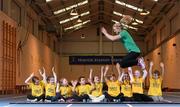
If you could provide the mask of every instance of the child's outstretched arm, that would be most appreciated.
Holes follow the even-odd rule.
[[[149,68],[149,75],[151,79],[152,76],[152,70],[153,62],[151,60]]]
[[[93,70],[94,69],[90,68],[89,79],[92,80],[92,76]]]
[[[109,70],[109,66],[107,64],[105,68],[104,77],[105,81],[109,81],[108,80],[106,75],[108,70]]]
[[[162,61],[160,64],[162,76],[163,79],[164,76],[165,68],[164,67],[164,63]]]
[[[39,70],[40,75],[43,77],[43,81],[46,85],[47,81],[46,78],[47,80],[46,75],[46,73],[44,72],[46,72],[44,67],[43,66],[43,71],[41,70]]]
[[[56,85],[57,82],[57,76],[55,72],[55,68],[53,66],[52,70],[55,82]]]
[[[123,79],[122,81],[124,74],[124,70],[123,70],[121,75],[119,79],[120,82],[123,83]]]
[[[60,84],[61,83],[57,82],[56,89],[56,93],[59,93],[60,92],[59,87],[60,89]]]
[[[132,68],[130,67],[128,67],[128,73],[130,77],[130,82],[131,84],[134,80],[133,77]]]
[[[142,78],[144,81],[147,76],[147,70],[145,69],[143,69],[143,74]]]
[[[108,34],[106,30],[103,26],[101,29],[101,32],[109,39],[113,41],[120,39],[122,37],[119,35],[114,35],[114,36],[109,34],[109,32]]]
[[[120,80],[121,72],[120,68],[120,64],[118,62],[116,65],[116,68],[118,72],[118,80]]]
[[[103,77],[104,73],[103,75],[104,71],[104,66],[101,66],[101,80],[100,80],[102,84],[103,80]]]
[[[26,84],[29,84],[29,80],[34,76],[34,71],[25,81]]]

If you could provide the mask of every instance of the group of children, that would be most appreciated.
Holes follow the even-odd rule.
[[[46,77],[45,69],[43,67],[43,70],[39,70],[39,72],[43,79],[41,80],[37,77],[32,74],[26,79],[25,83],[28,84],[31,89],[31,94],[27,96],[27,101],[36,102],[42,101],[49,102],[118,102],[129,101],[144,102],[148,101],[150,102],[154,101],[156,102],[161,101],[165,101],[162,96],[162,91],[161,87],[164,73],[164,64],[160,63],[161,70],[161,74],[158,70],[152,71],[153,62],[150,62],[149,75],[149,80],[150,84],[149,86],[148,95],[144,94],[144,82],[146,78],[148,73],[147,72],[143,67],[142,71],[136,70],[133,72],[131,67],[128,67],[128,69],[125,73],[125,70],[121,68],[119,63],[116,64],[116,69],[118,72],[118,77],[114,74],[107,76],[107,73],[109,69],[109,65],[103,66],[101,68],[101,77],[95,76],[93,76],[93,69],[90,69],[90,72],[89,77],[87,80],[84,76],[80,76],[78,80],[74,80],[70,82],[65,78],[61,78],[58,82],[57,77],[54,68],[52,69],[53,75],[54,76],[50,76]],[[29,82],[31,78],[32,80],[33,81]],[[107,86],[107,89],[104,88]]]

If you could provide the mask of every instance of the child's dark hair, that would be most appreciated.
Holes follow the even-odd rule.
[[[80,82],[82,78],[86,78],[84,76],[80,76],[78,79],[79,83]]]
[[[154,74],[160,75],[160,72],[158,70],[154,70],[153,73]]]
[[[33,76],[32,78],[32,82],[35,83],[37,79],[38,81],[39,79],[37,76]]]
[[[116,75],[114,73],[109,76],[113,77],[116,77]]]
[[[93,78],[93,82],[94,80],[96,79],[94,78],[99,76],[94,76]]]
[[[51,81],[50,80],[50,78],[53,78],[53,76],[48,76],[47,78],[47,82]]]

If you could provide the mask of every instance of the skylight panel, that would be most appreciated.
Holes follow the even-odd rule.
[[[113,10],[113,14],[123,17],[124,15],[124,14],[114,11]],[[133,18],[133,20],[134,20],[139,23],[143,24],[143,21]]]
[[[82,16],[80,17],[85,16],[91,13],[88,11],[86,12],[85,12],[79,15],[71,17],[71,18],[66,19],[59,22],[61,24],[68,22],[72,20],[78,19],[79,16]]]
[[[66,31],[71,29],[78,28],[85,24],[89,23],[91,20],[87,20],[81,23],[76,24],[72,26],[68,27],[64,29]]]
[[[77,4],[72,5],[62,9],[55,11],[54,12],[55,15],[59,14],[66,11],[66,10],[70,10],[79,6],[80,6],[84,5],[88,3],[88,0],[86,0],[81,2],[80,2]]]
[[[144,11],[143,10],[143,9],[132,5],[118,0],[115,0],[115,3],[123,6],[134,10],[140,12]],[[150,12],[148,11],[147,11],[148,13]]]

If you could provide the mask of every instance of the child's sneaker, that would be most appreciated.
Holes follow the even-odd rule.
[[[64,99],[60,99],[57,101],[61,102],[65,102],[65,100]]]
[[[138,59],[138,66],[142,67],[141,68],[141,69],[145,69],[145,65],[143,57],[139,58]]]
[[[28,100],[33,103],[33,102],[37,102],[37,99],[32,99],[34,100],[26,99]]]
[[[52,101],[50,100],[45,99],[45,103],[46,102],[50,103]]]
[[[28,99],[27,98],[27,102],[30,102],[32,100]]]
[[[66,102],[70,103],[74,101],[74,99],[70,99],[66,100]]]

